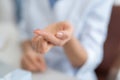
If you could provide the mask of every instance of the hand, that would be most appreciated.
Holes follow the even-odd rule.
[[[39,54],[37,54],[34,50],[33,52],[32,48],[28,50],[23,54],[23,55],[21,63],[22,64],[22,68],[26,69],[27,70],[34,72],[38,72],[39,71],[44,72],[46,70],[46,66],[45,61],[43,55]]]
[[[72,37],[73,29],[71,25],[69,23],[65,22],[61,22],[59,23],[53,24],[47,27],[43,30],[36,30],[34,33],[37,35],[33,38],[33,42],[32,40],[34,48],[37,52],[41,53],[45,53],[50,50],[53,46],[62,46],[66,44],[71,38]]]
[[[35,36],[32,41],[33,45],[33,49],[37,52],[43,54],[41,53],[45,53],[49,51],[54,45],[50,43],[50,42],[45,40],[42,36],[39,35],[39,33],[43,32],[44,33],[49,32],[50,33],[54,36],[57,32],[62,30],[62,27],[60,27],[60,22],[59,24],[57,23],[53,24],[52,24],[47,27],[43,30],[40,30],[38,29],[34,31]],[[62,24],[62,23],[61,22],[61,24]],[[57,26],[57,27],[56,28],[56,26]],[[48,34],[49,33],[47,33],[47,34]]]
[[[43,54],[41,53],[46,53],[53,45],[48,42],[44,39],[42,38],[44,37],[40,36],[37,35],[33,38],[32,43],[33,49],[37,52]],[[37,29],[37,31],[38,31],[38,30]],[[40,30],[39,29],[39,31],[40,31]]]

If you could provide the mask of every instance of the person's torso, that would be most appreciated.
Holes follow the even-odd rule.
[[[26,15],[27,23],[30,29],[31,27],[31,30],[38,29],[36,28],[42,29],[46,27],[46,26],[55,22],[63,21],[67,21],[71,23],[73,25],[75,32],[74,31],[75,36],[81,35],[84,30],[84,28],[80,25],[83,25],[84,21],[84,17],[86,17],[85,14],[86,16],[88,9],[87,11],[89,4],[90,6],[91,0],[75,0],[77,1],[73,0],[57,0],[57,1],[52,9],[49,2],[49,0],[31,0],[25,3],[28,3],[26,4],[25,5],[26,9],[25,10],[26,13],[23,15]]]
[[[35,29],[42,29],[46,27],[46,26],[55,22],[63,21],[67,21],[71,23],[73,25],[74,29],[74,34],[76,37],[80,37],[84,31],[85,27],[81,26],[82,24],[83,26],[84,20],[82,20],[86,17],[87,13],[88,9],[87,11],[89,5],[91,4],[91,0],[58,0],[55,4],[53,8],[52,9],[48,0],[30,0],[26,6],[25,4],[26,8],[25,10],[27,10],[26,12],[27,20],[29,28],[31,28],[31,32],[32,31]],[[51,49],[45,57],[49,67],[65,72],[71,75],[73,75],[74,71],[70,70],[71,68],[72,70],[72,66],[71,66],[69,61],[64,53],[63,49],[60,48],[60,47],[56,47],[52,49]]]

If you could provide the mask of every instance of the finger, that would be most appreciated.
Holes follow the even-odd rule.
[[[42,43],[41,39],[42,41],[42,37],[41,36],[38,36],[37,40],[36,38],[36,50],[39,54],[42,46],[40,46],[40,43]]]
[[[32,40],[32,46],[35,51],[36,42],[35,44],[37,38],[39,37],[37,36],[35,36]]]
[[[71,24],[65,21],[63,22],[58,23],[59,30],[56,34],[56,37],[63,40],[66,39],[70,38],[70,36],[71,36],[73,32],[73,28]]]
[[[34,50],[39,53],[43,54],[47,52],[47,42],[41,37],[43,36],[36,36],[38,37],[34,37],[36,38],[32,40],[33,42]]]
[[[43,31],[42,31],[38,34],[41,36],[47,41],[55,45],[60,45],[61,44],[61,40],[56,38],[53,34]]]
[[[39,53],[43,54],[47,52],[47,46],[48,48],[47,43],[43,38],[40,40],[39,39],[38,48]]]
[[[35,36],[32,40],[32,45],[35,46],[35,44],[34,44],[37,38],[38,38],[38,33],[40,32],[37,32],[41,30],[37,29],[34,31]]]
[[[44,71],[46,68],[46,63],[43,55],[38,55],[38,61],[41,63],[40,70]]]
[[[39,57],[39,54],[36,59],[37,59],[37,61],[39,64],[38,71],[43,71],[41,72],[45,71],[46,67],[45,66],[42,62],[43,60],[42,59],[44,58]]]
[[[39,34],[41,30],[40,29],[36,29],[35,31],[34,29],[34,34],[39,35]]]
[[[40,47],[41,38],[40,40],[39,38],[38,42],[37,46],[38,44],[37,48],[37,52],[40,53],[42,52],[40,52],[41,48],[41,45]]]
[[[39,37],[37,38],[35,44],[36,42],[35,46],[36,44],[36,50],[37,52],[42,54],[46,52],[47,43],[41,36],[37,36]]]
[[[24,58],[22,57],[21,62],[21,66],[24,70],[25,68]]]
[[[36,67],[25,57],[23,57],[22,64],[24,69],[30,70],[31,71],[36,71]]]
[[[40,40],[43,38],[40,36],[38,36],[35,41],[34,45],[35,47],[35,51],[39,53],[39,46]]]
[[[27,58],[32,64],[33,65],[38,69],[39,69],[40,64],[37,60],[37,55],[34,55],[30,54],[32,55],[27,55]]]

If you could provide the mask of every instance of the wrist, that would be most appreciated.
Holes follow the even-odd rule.
[[[71,39],[66,42],[63,46],[64,47],[70,46],[70,45],[74,40],[75,39],[73,35],[71,38]]]

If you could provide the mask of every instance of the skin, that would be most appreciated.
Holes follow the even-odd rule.
[[[37,51],[37,52],[42,54],[43,52],[43,54],[49,51],[52,47],[57,46],[62,46],[66,43],[71,39],[73,33],[73,29],[71,25],[66,22],[59,22],[61,23],[57,23],[50,25],[43,30],[40,30],[38,29],[34,31],[35,36],[32,41],[34,43],[32,45],[35,51]]]
[[[51,27],[51,25],[49,26],[44,30],[35,30],[36,37],[34,38],[33,39],[33,46],[36,48],[33,48],[37,51],[39,52],[37,53],[43,53],[43,54],[49,51],[52,47],[56,46],[60,46],[63,47],[63,48],[65,52],[65,53],[69,59],[71,63],[74,67],[79,67],[83,65],[87,59],[86,51],[84,49],[80,43],[80,41],[76,40],[78,39],[74,37],[73,34],[73,29],[71,24],[67,22],[60,22],[55,24],[54,23]],[[44,45],[44,42],[39,41],[42,39],[44,39],[44,41],[46,41],[48,46],[41,46]],[[50,47],[48,43],[50,43],[51,46]],[[41,38],[38,37],[40,36]]]
[[[23,50],[23,54],[21,62],[22,68],[33,72],[40,72],[38,71],[43,72],[46,70],[46,66],[44,58],[44,55],[39,54],[33,50],[31,45],[31,41],[26,41],[22,44]]]
[[[49,51],[52,47],[58,46],[63,47],[63,48],[65,52],[65,53],[73,66],[73,67],[77,68],[82,66],[86,61],[87,59],[87,55],[85,50],[80,43],[80,41],[76,39],[73,35],[73,29],[71,24],[67,22],[58,22],[60,23],[56,23],[48,26],[43,30],[35,30],[34,32],[35,36],[32,40],[32,45],[33,49],[31,49],[35,52],[36,50],[36,53],[41,53],[39,54],[43,55]],[[35,70],[33,69],[32,71],[38,71],[36,70],[43,71],[41,70],[45,71],[41,68],[39,70],[36,66],[35,68],[36,68]],[[25,65],[25,69],[27,69],[32,66],[28,65]],[[28,55],[33,54],[31,55],[35,55],[35,53],[29,53]],[[25,60],[21,61],[24,63],[21,65],[24,65]],[[24,55],[28,52],[29,48],[26,53]],[[25,48],[29,46],[27,44],[27,46]],[[30,57],[28,56],[24,58]],[[45,64],[44,61],[43,63]],[[32,62],[31,64],[33,64]]]

